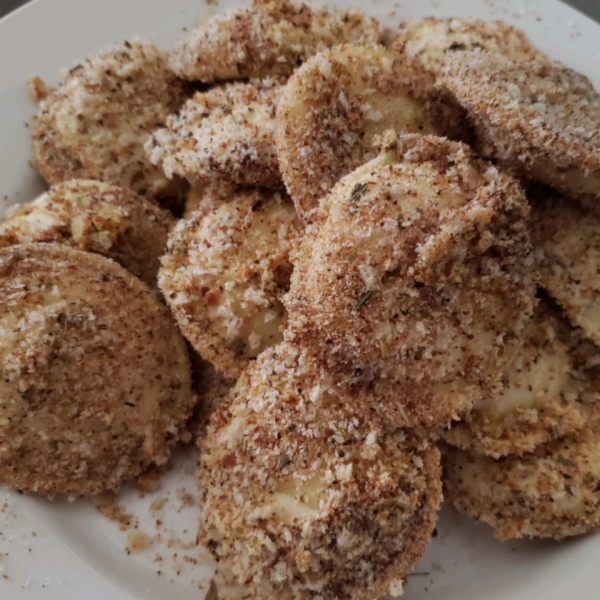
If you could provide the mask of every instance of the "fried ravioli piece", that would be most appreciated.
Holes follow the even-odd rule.
[[[283,179],[301,217],[307,221],[322,197],[328,193],[338,180],[375,157],[377,153],[373,146],[374,137],[390,129],[408,133],[444,133],[457,126],[458,116],[450,107],[443,104],[435,88],[433,76],[422,69],[420,64],[400,54],[390,52],[381,47],[367,47],[344,45],[321,53],[308,60],[288,81],[278,107],[276,134],[278,159]]]
[[[440,70],[447,53],[482,49],[499,53],[514,61],[541,60],[549,60],[542,52],[533,46],[522,31],[499,20],[490,21],[472,18],[429,18],[401,23],[398,35],[394,43],[395,49],[417,59],[429,70],[435,72]]]
[[[571,322],[582,328],[586,335],[597,344],[600,343],[600,210],[594,201],[576,203],[565,198],[549,195],[541,201],[533,202],[530,224],[531,235],[536,251],[536,261],[540,283],[564,310]]]
[[[217,558],[224,577],[248,585],[249,596],[256,599],[307,600],[314,598],[375,600],[390,590],[397,593],[401,578],[408,574],[423,552],[433,530],[441,498],[439,454],[435,444],[413,432],[384,430],[369,419],[347,415],[344,399],[322,388],[314,362],[288,343],[266,351],[241,375],[227,404],[215,414],[202,447],[198,483],[202,499],[200,539]]]
[[[139,193],[154,197],[175,195],[180,192],[181,181],[169,181],[162,171],[146,158],[143,147],[153,130],[184,102],[184,85],[169,69],[167,57],[153,44],[135,41],[87,58],[65,74],[60,82],[40,103],[40,110],[30,123],[34,150],[40,172],[51,185],[71,179],[97,179],[130,188]]]
[[[167,177],[180,176],[195,184],[217,178],[234,184],[263,186],[276,189],[281,186],[274,136],[276,107],[283,87],[273,80],[263,80],[255,83],[234,83],[197,93],[187,101],[179,113],[168,117],[165,127],[154,132],[145,147],[148,157],[153,164],[161,166]]]
[[[447,56],[439,77],[439,83],[451,92],[459,103],[466,109],[476,133],[478,149],[484,156],[496,158],[504,167],[520,177],[541,182],[556,188],[569,196],[597,198],[600,194],[600,97],[588,79],[557,62],[553,63],[513,61],[499,54],[487,52],[462,52]]]
[[[174,226],[175,221],[170,213],[129,189],[93,180],[72,180],[54,186],[33,202],[15,206],[0,223],[0,248],[17,244],[39,242],[55,242],[111,258],[148,284],[155,287],[160,258],[164,251],[169,230]]]
[[[586,423],[586,412],[578,401],[585,388],[585,379],[578,372],[569,354],[569,348],[561,339],[568,335],[564,330],[570,327],[543,302],[538,305],[534,317],[528,325],[523,344],[502,379],[503,387],[499,393],[479,401],[463,421],[453,424],[452,428],[444,434],[444,439],[452,445],[485,454],[497,458],[511,454],[521,455],[532,451],[539,445],[578,431]]]
[[[76,496],[115,490],[126,480],[142,473],[146,468],[166,462],[176,441],[187,432],[185,425],[195,406],[187,348],[168,310],[141,281],[113,261],[98,255],[55,244],[26,244],[0,249],[0,468],[0,483],[14,488],[48,495],[65,494]]]
[[[376,44],[379,40],[379,26],[377,21],[356,10],[344,10],[285,0],[254,0],[252,7],[231,9],[212,18],[180,39],[171,55],[171,67],[181,77],[192,81],[213,82],[217,80],[273,76],[289,76],[298,65],[309,57],[334,45],[345,43]]]
[[[525,537],[533,537],[561,539],[570,536],[579,535],[600,528],[600,435],[596,429],[586,427],[576,434],[539,446],[533,453],[496,460],[490,457],[449,447],[444,450],[444,471],[445,499],[457,510],[492,525],[496,538],[503,540]]]
[[[200,355],[229,377],[237,377],[246,364],[266,347],[276,344],[282,337],[280,330],[284,313],[280,298],[288,288],[292,266],[289,257],[291,246],[298,233],[297,215],[289,198],[281,193],[256,189],[240,188],[227,200],[210,210],[192,214],[178,224],[170,236],[159,274],[159,285],[184,335]]]
[[[501,375],[511,362],[533,308],[535,290],[529,266],[531,247],[527,231],[528,204],[518,184],[489,164],[474,158],[467,146],[431,136],[390,134],[384,136],[382,154],[339,182],[321,204],[322,215],[309,229],[295,258],[290,292],[284,297],[289,319],[285,338],[303,344],[323,364],[334,384],[346,390],[357,403],[395,426],[444,425],[459,416],[498,384]]]

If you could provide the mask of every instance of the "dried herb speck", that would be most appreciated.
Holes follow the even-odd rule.
[[[354,310],[358,311],[368,302],[372,295],[372,291],[367,291],[358,298],[355,303]]]
[[[575,467],[575,463],[559,454],[558,457],[558,462],[564,466],[569,467]]]
[[[368,188],[368,184],[364,183],[356,184],[350,197],[349,202],[353,204],[357,202],[367,192]]]
[[[291,463],[291,459],[286,455],[282,455],[279,460],[279,465],[281,470]]]

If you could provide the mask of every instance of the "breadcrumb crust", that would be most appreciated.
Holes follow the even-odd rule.
[[[195,404],[186,345],[168,311],[145,284],[110,259],[55,244],[26,244],[0,249],[0,465],[0,483],[19,489],[48,495],[63,494],[78,496],[118,489],[125,480],[140,474],[152,464],[164,464],[177,440],[187,432],[185,425]]]
[[[72,179],[97,179],[130,188],[139,193],[153,197],[174,196],[180,192],[181,182],[168,180],[160,169],[152,165],[145,156],[143,146],[153,130],[183,103],[185,92],[184,85],[169,69],[166,55],[151,43],[132,41],[87,58],[64,74],[60,82],[41,100],[38,114],[32,119],[30,126],[34,151],[40,172],[49,183],[53,184]]]
[[[284,89],[277,111],[276,141],[279,164],[284,181],[301,217],[307,221],[319,202],[341,178],[375,157],[378,152],[373,146],[374,137],[392,128],[400,133],[450,134],[459,130],[460,112],[444,102],[435,87],[434,77],[417,62],[399,53],[394,53],[377,46],[370,47],[343,45],[317,54],[295,71]]]
[[[228,377],[237,377],[249,360],[256,357],[263,349],[280,341],[284,311],[280,296],[288,289],[292,267],[289,257],[291,247],[299,233],[297,217],[292,203],[284,193],[240,187],[226,200],[215,204],[213,209],[201,210],[180,221],[171,234],[159,273],[159,285],[183,333],[198,353]]]
[[[335,8],[327,8],[312,3],[292,2],[285,0],[255,0],[250,8],[234,8],[214,17],[182,37],[173,50],[170,60],[173,70],[184,79],[209,83],[220,80],[270,76],[289,76],[300,63],[320,51],[341,43],[376,44],[379,40],[379,26],[376,20],[357,10],[342,10]]]
[[[320,216],[308,229],[294,260],[291,288],[284,300],[289,316],[284,339],[304,346],[323,363],[334,385],[349,392],[355,403],[395,426],[444,425],[457,418],[500,383],[500,376],[513,359],[534,306],[535,291],[531,269],[531,246],[527,231],[528,204],[518,184],[492,166],[473,157],[467,146],[431,136],[391,134],[384,136],[382,155],[342,180],[321,203]]]
[[[496,158],[505,168],[526,179],[540,181],[574,197],[598,197],[600,192],[600,97],[587,78],[557,62],[513,61],[499,54],[481,51],[477,52],[462,52],[447,56],[439,77],[439,84],[450,91],[467,112],[476,133],[478,150],[485,156]]]
[[[175,223],[175,219],[165,210],[129,189],[97,181],[87,180],[72,180],[54,186],[33,202],[14,206],[0,223],[0,248],[16,244],[42,242],[55,242],[111,258],[148,284],[155,287],[160,257],[165,249],[168,233]]]
[[[338,599],[375,600],[412,569],[430,539],[441,500],[439,453],[435,444],[410,431],[386,432],[368,419],[347,416],[344,399],[328,393],[319,385],[318,368],[297,349],[285,343],[265,352],[247,368],[234,388],[229,402],[215,413],[203,444],[198,481],[202,499],[200,538],[219,561],[219,569],[225,577],[245,584],[251,597],[259,599]]]

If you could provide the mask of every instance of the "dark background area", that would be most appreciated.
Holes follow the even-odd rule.
[[[600,22],[600,0],[562,0],[594,19]],[[0,17],[1,17],[21,5],[26,3],[27,0],[0,0]]]

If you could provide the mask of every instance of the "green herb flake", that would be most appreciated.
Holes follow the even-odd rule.
[[[356,184],[350,197],[349,202],[353,204],[357,202],[364,196],[368,189],[368,184],[364,183]]]
[[[570,468],[575,467],[575,463],[572,461],[559,454],[558,457],[558,462],[562,465]]]
[[[286,455],[282,455],[279,460],[279,465],[281,470],[291,463],[291,459]]]
[[[349,262],[354,262],[352,261],[356,260],[356,255],[352,253],[348,254],[347,253],[344,257],[345,260]]]
[[[229,348],[233,353],[237,354],[243,351],[245,347],[245,343],[241,337],[237,337],[230,343]]]
[[[359,311],[369,300],[372,296],[372,292],[371,291],[367,291],[358,298],[357,299],[355,303],[354,308],[355,311]]]

